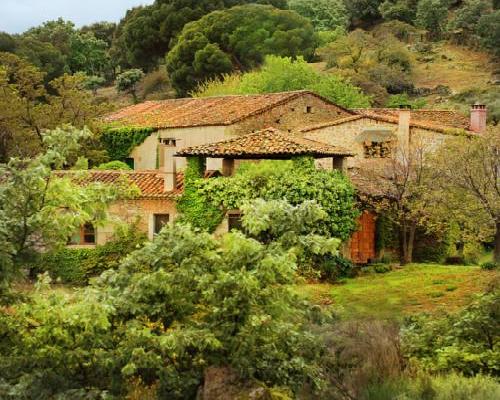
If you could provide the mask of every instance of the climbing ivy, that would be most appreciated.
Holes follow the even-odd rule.
[[[260,198],[267,200],[279,200],[284,199],[294,206],[300,204],[307,200],[314,200],[327,212],[328,218],[322,222],[319,228],[322,234],[347,240],[356,229],[356,220],[359,215],[356,205],[355,191],[352,185],[344,175],[337,171],[320,170],[315,168],[313,159],[305,157],[299,157],[290,161],[267,161],[243,164],[237,172],[235,176],[201,180],[197,181],[197,197],[204,199],[203,203],[222,210],[238,209],[245,201]]]
[[[211,232],[215,230],[222,221],[224,215],[220,207],[210,203],[206,196],[199,190],[203,183],[203,179],[206,163],[206,159],[199,157],[189,157],[187,160],[187,166],[184,175],[184,191],[177,203],[177,209],[180,214],[179,221],[191,224],[194,227],[202,229]]]
[[[129,127],[125,128],[110,128],[101,133],[100,139],[108,153],[111,160],[120,160],[122,161],[129,157],[130,154],[134,148],[142,144],[155,130],[152,128],[140,128]]]

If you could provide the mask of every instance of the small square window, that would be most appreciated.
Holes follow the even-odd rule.
[[[174,138],[161,138],[160,141],[160,143],[166,146],[171,147],[176,147],[176,139]]]
[[[306,109],[306,113],[310,114],[311,113],[313,112],[313,107],[311,106],[307,106]]]
[[[68,244],[73,245],[92,245],[96,243],[96,234],[95,227],[90,223],[86,223],[76,232],[68,239]]]
[[[168,224],[169,220],[169,214],[154,214],[154,234],[156,234],[160,233],[160,232],[164,226]]]

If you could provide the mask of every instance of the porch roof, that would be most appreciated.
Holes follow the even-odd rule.
[[[310,156],[315,158],[336,157],[343,157],[354,156],[351,152],[343,148],[326,144],[287,133],[281,131],[274,128],[266,128],[266,129],[234,138],[218,142],[185,148],[176,153],[176,156],[182,157],[195,156],[211,158],[240,159],[288,159],[295,156]]]

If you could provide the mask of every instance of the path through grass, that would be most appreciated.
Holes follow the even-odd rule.
[[[324,284],[306,284],[297,289],[315,302],[321,304],[332,304],[338,307],[342,315],[346,317],[370,317],[386,319],[398,319],[406,315],[422,312],[437,312],[441,310],[453,311],[467,304],[473,295],[485,289],[497,273],[489,271],[482,271],[479,267],[414,264],[385,274],[369,273],[336,285]]]

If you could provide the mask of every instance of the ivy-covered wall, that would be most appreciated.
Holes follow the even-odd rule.
[[[211,232],[215,230],[222,221],[224,216],[222,209],[209,202],[205,194],[199,189],[203,184],[203,180],[206,163],[206,159],[201,157],[187,157],[187,166],[184,172],[184,191],[177,203],[177,209],[180,214],[179,221],[191,224],[194,227],[202,229]]]
[[[133,149],[143,143],[156,129],[150,128],[138,128],[128,127],[126,128],[112,128],[104,130],[100,135],[100,139],[104,146],[111,160],[119,160],[123,161],[128,158]]]

